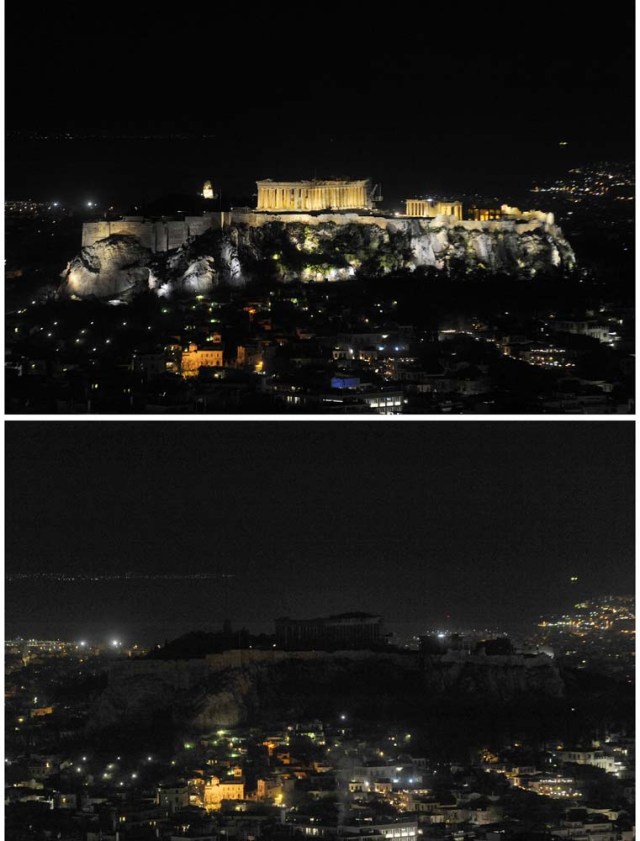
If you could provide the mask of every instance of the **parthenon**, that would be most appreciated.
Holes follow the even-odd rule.
[[[317,180],[288,182],[278,182],[269,179],[257,182],[258,192],[257,211],[308,211],[366,209],[371,209],[373,205],[371,198],[371,185],[368,179],[352,181],[342,180]]]

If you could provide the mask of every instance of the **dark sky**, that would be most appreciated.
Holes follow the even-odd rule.
[[[277,615],[305,616],[357,609],[380,612],[391,622],[460,625],[475,623],[507,624],[565,607],[582,596],[633,592],[633,424],[625,422],[420,422],[413,423],[249,422],[7,422],[6,571],[224,572],[235,575],[224,588],[219,582],[140,585],[7,585],[7,632],[64,634],[114,632],[131,635],[150,632],[161,638],[192,627],[212,627],[227,615],[246,623],[267,623]]]
[[[144,1],[93,7],[72,0],[64,4],[9,3],[7,10],[7,128],[104,132],[211,133],[216,137],[205,142],[89,143],[7,144],[7,192],[12,199],[26,192],[69,199],[88,193],[104,199],[195,189],[209,176],[229,191],[251,191],[256,177],[373,176],[392,200],[412,193],[514,188],[586,160],[634,157],[634,3],[620,0],[608,11],[573,0],[547,5],[508,2],[388,5],[376,13],[360,3],[325,2],[303,8],[282,4],[188,4],[178,9]]]

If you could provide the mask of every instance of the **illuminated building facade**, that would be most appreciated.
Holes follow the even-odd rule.
[[[208,810],[220,810],[223,800],[240,800],[244,799],[245,793],[245,783],[243,777],[236,777],[226,780],[221,780],[217,777],[213,776],[204,784],[204,808]]]
[[[278,647],[291,650],[322,649],[362,649],[379,647],[383,643],[382,620],[380,616],[357,612],[305,620],[298,620],[285,617],[276,620],[276,639]]]
[[[435,201],[428,199],[410,199],[406,201],[405,216],[421,218],[433,218],[439,215],[452,216],[458,220],[462,220],[462,203],[458,201],[448,202]]]
[[[371,184],[368,179],[352,181],[346,180],[274,181],[268,179],[257,182],[258,194],[257,211],[299,211],[370,210],[373,206]]]
[[[221,345],[217,347],[199,347],[193,343],[188,345],[187,349],[182,352],[180,370],[183,377],[192,377],[197,376],[201,367],[223,367],[223,349]]]
[[[474,207],[469,209],[469,214],[472,220],[477,221],[498,221],[502,219],[502,214],[500,208],[480,208]]]
[[[382,823],[368,823],[364,825],[359,822],[353,825],[343,824],[338,829],[335,825],[319,824],[312,820],[312,824],[302,820],[296,820],[293,825],[297,833],[301,833],[305,836],[320,838],[337,838],[347,839],[356,837],[363,841],[417,841],[418,835],[418,821],[392,820]]]

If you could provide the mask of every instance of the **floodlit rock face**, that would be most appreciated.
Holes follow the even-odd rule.
[[[160,295],[208,293],[219,284],[239,286],[255,278],[270,279],[275,282],[345,280],[357,274],[380,276],[393,272],[432,269],[460,277],[471,272],[503,273],[525,278],[557,268],[570,269],[575,265],[575,255],[558,226],[541,220],[490,222],[465,222],[442,216],[431,219],[369,217],[339,221],[262,221],[258,224],[235,224],[194,237],[172,251],[152,254],[133,236],[113,235],[87,246],[66,267],[61,295],[99,298],[123,296],[151,288]]]
[[[452,223],[438,216],[435,220],[406,220],[413,258],[411,268],[429,266],[438,269],[454,269],[464,272],[483,269],[491,273],[499,272],[521,276],[532,276],[539,272],[559,267],[572,268],[575,264],[575,255],[558,226],[537,221],[519,222],[462,222]]]
[[[82,249],[79,255],[71,260],[62,274],[63,281],[60,292],[64,297],[87,298],[91,297],[104,298],[125,297],[148,286],[150,272],[149,267],[151,252],[134,237],[115,235]]]
[[[322,716],[335,709],[336,703],[354,710],[382,715],[400,709],[416,714],[433,698],[468,696],[483,702],[506,702],[530,697],[551,698],[564,695],[564,685],[553,659],[545,657],[527,661],[516,657],[444,661],[423,663],[418,655],[375,654],[364,652],[338,652],[333,654],[280,652],[277,658],[270,657],[270,652],[256,652],[253,657],[234,660],[222,654],[209,659],[178,661],[142,661],[118,664],[112,671],[107,688],[99,698],[90,717],[92,729],[99,730],[126,724],[142,725],[158,713],[166,713],[177,726],[203,732],[216,728],[299,715]]]

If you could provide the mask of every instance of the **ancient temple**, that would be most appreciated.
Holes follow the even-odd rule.
[[[257,210],[277,212],[296,211],[300,212],[319,211],[368,210],[373,207],[370,181],[366,179],[353,181],[341,180],[319,180],[284,182],[267,179],[257,182],[258,193]]]
[[[424,218],[433,218],[439,215],[452,216],[458,220],[462,220],[462,202],[438,202],[428,199],[411,199],[406,201],[405,216]]]

